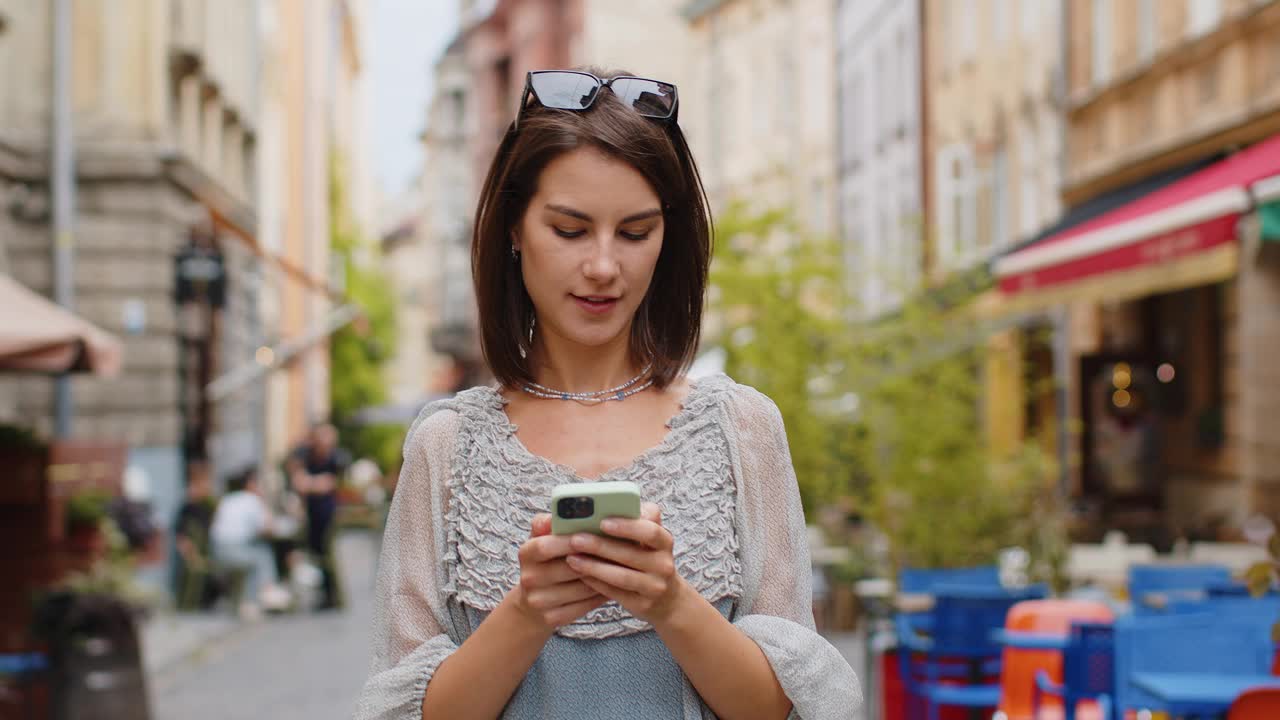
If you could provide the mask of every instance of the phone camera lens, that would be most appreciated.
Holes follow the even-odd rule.
[[[594,512],[594,500],[589,497],[573,497],[560,499],[557,504],[557,512],[560,517],[566,519],[575,519],[591,517]]]

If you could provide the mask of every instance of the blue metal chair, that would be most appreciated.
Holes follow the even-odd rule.
[[[1044,671],[1038,672],[1033,698],[1034,717],[1040,717],[1040,707],[1044,694],[1063,698],[1064,720],[1074,720],[1078,704],[1087,699],[1097,703],[1103,720],[1113,719],[1114,667],[1114,627],[1108,623],[1073,623],[1063,653],[1063,681],[1061,685],[1054,683]]]
[[[918,593],[925,594],[932,593],[935,587],[942,585],[951,586],[959,585],[997,588],[1001,587],[998,567],[994,565],[964,568],[928,569],[904,568],[899,573],[897,590],[901,593]]]
[[[1160,604],[1150,602],[1154,594],[1164,595],[1167,599],[1182,598],[1203,598],[1210,587],[1220,587],[1231,583],[1230,569],[1221,565],[1134,565],[1129,568],[1128,579],[1129,594],[1135,613],[1142,614],[1160,610]]]
[[[903,568],[898,574],[897,593],[908,594],[932,595],[938,587],[952,587],[956,586],[1001,589],[998,566],[991,565],[960,568],[941,568],[935,569]],[[899,647],[906,647],[905,638],[927,632],[932,619],[931,612],[920,612],[905,615],[899,614],[896,626]],[[968,676],[969,670],[962,665],[944,666],[938,670],[945,677],[963,678]],[[911,652],[900,652],[898,660],[904,678],[909,671]],[[997,664],[984,669],[993,676],[1000,671]],[[910,629],[904,629],[904,619],[909,621]]]
[[[1234,675],[1269,675],[1272,656],[1272,644],[1269,632],[1261,632],[1262,627],[1256,620],[1223,617],[1215,613],[1186,614],[1172,613],[1163,615],[1125,616],[1118,619],[1115,626],[1115,713],[1121,717],[1126,711],[1155,710],[1165,709],[1163,703],[1136,685],[1132,678],[1137,673],[1204,673]]]
[[[937,720],[941,706],[959,706],[975,708],[995,708],[1000,698],[1000,685],[986,683],[993,671],[998,672],[1003,647],[997,640],[1009,609],[1018,602],[1046,597],[1046,587],[1038,586],[1014,590],[984,587],[939,585],[934,588],[935,604],[927,619],[904,615],[897,616],[900,672],[909,693],[925,700],[928,720]],[[964,674],[955,673],[958,663]],[[960,684],[953,681],[959,674]]]

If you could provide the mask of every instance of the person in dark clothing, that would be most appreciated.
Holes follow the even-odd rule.
[[[349,456],[337,444],[337,432],[333,425],[321,422],[313,427],[306,442],[291,454],[289,465],[289,475],[295,491],[304,499],[307,518],[307,545],[315,560],[319,563],[323,578],[323,598],[319,608],[323,610],[336,609],[342,606],[341,594],[332,550],[333,522],[337,507],[337,486],[350,463]]]
[[[176,516],[173,527],[177,564],[174,576],[176,593],[180,607],[195,608],[208,608],[215,602],[222,588],[211,578],[202,582],[195,581],[190,574],[200,572],[208,563],[208,538],[216,503],[211,494],[207,466],[201,463],[194,463],[191,468],[186,497]]]

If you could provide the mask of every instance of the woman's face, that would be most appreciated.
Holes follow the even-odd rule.
[[[555,336],[572,344],[593,347],[613,342],[627,343],[633,318],[650,285],[662,245],[664,228],[660,200],[645,178],[631,166],[595,150],[582,148],[561,155],[544,168],[512,243],[521,254],[520,265],[525,286],[534,304],[540,335]]]

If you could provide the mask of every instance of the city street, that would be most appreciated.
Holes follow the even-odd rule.
[[[360,533],[349,533],[339,538],[338,545],[349,605],[345,613],[300,615],[268,619],[255,624],[235,626],[200,650],[173,665],[155,670],[149,679],[154,720],[257,720],[270,717],[274,720],[348,720],[367,671],[375,554],[373,537]],[[859,673],[863,672],[861,636],[850,633],[829,637]]]
[[[280,720],[349,720],[368,667],[374,567],[374,540],[365,534],[349,533],[340,537],[337,547],[344,575],[348,606],[345,612],[268,618],[259,623],[238,626],[197,653],[171,667],[157,670],[149,680],[155,720],[257,720],[265,717]]]

